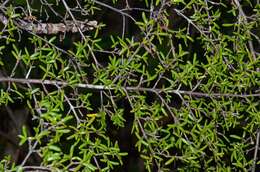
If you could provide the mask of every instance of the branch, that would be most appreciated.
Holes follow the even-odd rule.
[[[122,15],[123,16],[129,17],[132,21],[136,22],[136,21],[132,16],[127,13],[123,12],[123,10],[120,10],[106,4],[102,2],[96,0],[92,0],[93,2],[101,6],[105,7],[114,11]]]
[[[45,172],[51,172],[52,170],[50,168],[42,166],[25,166],[24,165],[23,170],[27,171],[25,170],[32,170],[36,172],[36,171]]]
[[[157,88],[135,87],[128,86],[126,87],[122,87],[123,90],[130,91],[151,92],[157,94],[162,93],[160,92],[170,93],[174,93],[178,95],[187,95],[197,97],[213,97],[217,98],[222,97],[234,97],[241,98],[256,97],[260,97],[260,93],[246,94],[216,93],[207,93],[190,91],[175,89],[163,89]],[[75,87],[88,89],[101,91],[104,90],[115,90],[119,88],[117,86],[113,86],[97,85],[91,84],[79,83],[71,85],[69,82],[63,81],[51,80],[31,79],[16,78],[4,77],[0,77],[0,82],[8,82],[26,84],[36,84],[51,85],[63,87],[73,86]]]
[[[40,34],[53,34],[69,32],[75,33],[80,31],[84,32],[87,31],[92,30],[97,27],[98,22],[94,20],[90,21],[86,20],[87,21],[73,21],[69,20],[64,22],[65,23],[39,23],[41,22],[36,23],[32,21],[28,21],[23,19],[14,19],[14,24],[18,27],[26,31],[35,32],[33,33]],[[0,13],[0,22],[1,22],[5,25],[9,24],[8,23],[8,17],[7,17],[2,13]]]
[[[253,166],[251,171],[254,172],[255,172],[256,165],[257,161],[257,157],[259,146],[260,133],[260,129],[257,130],[256,142],[255,146],[254,157]]]
[[[243,20],[242,23],[243,21],[245,25],[248,25],[247,17],[242,8],[238,0],[233,0],[234,3],[237,7],[239,11],[239,18],[240,16]],[[251,36],[250,29],[246,29],[246,32],[249,38],[248,43],[250,51],[252,55],[253,61],[256,61],[256,57],[254,48],[253,43],[251,39]],[[240,18],[238,19],[239,21],[240,24]]]

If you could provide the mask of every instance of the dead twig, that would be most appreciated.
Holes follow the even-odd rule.
[[[33,32],[37,34],[51,34],[64,33],[69,32],[76,33],[80,31],[83,32],[87,31],[92,30],[97,27],[98,22],[94,20],[90,21],[86,20],[87,21],[71,21],[69,20],[64,23],[39,23],[41,22],[36,23],[31,21],[27,21],[23,19],[19,19],[19,18],[13,20],[15,25],[20,28],[26,31]],[[0,13],[0,22],[1,22],[5,25],[7,25],[9,20],[3,13]]]

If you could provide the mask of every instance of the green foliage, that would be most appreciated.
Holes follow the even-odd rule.
[[[0,161],[0,171],[25,171],[31,168],[55,171],[122,171],[132,157],[130,149],[137,152],[134,158],[140,164],[135,168],[140,171],[243,171],[256,170],[260,162],[259,156],[260,118],[260,71],[259,41],[260,7],[256,2],[245,1],[240,5],[238,0],[216,2],[203,0],[193,1],[175,0],[169,1],[141,1],[136,3],[144,8],[129,9],[119,10],[115,6],[121,2],[114,0],[108,5],[92,0],[81,4],[82,9],[94,18],[106,8],[125,20],[132,31],[110,35],[104,31],[112,21],[101,20],[96,30],[81,34],[65,33],[64,39],[74,41],[68,45],[56,35],[40,35],[33,33],[28,33],[17,26],[17,20],[22,14],[14,9],[15,4],[10,3],[3,10],[9,19],[1,34],[0,57],[1,72],[0,83],[1,94],[0,103],[4,107],[21,101],[30,112],[30,124],[24,123],[19,134],[19,145],[27,147],[27,154],[21,162],[13,162],[9,156]],[[52,2],[53,7],[42,3],[42,7],[49,15],[53,13],[51,9],[64,4],[60,1]],[[36,156],[41,161],[31,165],[29,157]],[[71,8],[79,20],[85,18]],[[29,9],[25,0],[17,3],[27,6],[22,8]],[[136,11],[136,15],[124,12],[128,10]],[[131,148],[126,148],[126,142],[131,142]],[[43,15],[32,9],[39,16]],[[63,14],[69,9],[64,8]],[[31,6],[36,9],[41,7]]]

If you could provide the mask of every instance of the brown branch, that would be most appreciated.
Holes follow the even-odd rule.
[[[83,28],[79,25],[78,20],[77,22],[74,16],[71,11],[71,10],[68,6],[65,0],[62,0],[62,2],[67,12],[68,12],[72,19],[72,23],[75,28],[76,26],[75,30],[76,28],[77,32],[78,30],[84,40],[86,41],[83,33],[81,32],[83,32]]]
[[[76,23],[75,25],[73,21],[65,21],[65,23],[37,23],[37,24],[23,20],[20,19],[17,23],[23,30],[30,31],[34,32],[38,34],[54,34],[61,33],[70,32],[74,33],[79,32],[79,29],[83,32],[90,30],[93,30],[96,26],[97,28],[97,21],[87,21],[83,22],[81,21],[77,21],[77,25]]]
[[[69,21],[71,20],[66,21],[63,23],[39,23],[41,22],[36,23],[32,21],[28,21],[21,19],[14,19],[14,24],[18,27],[24,30],[36,33],[37,34],[53,34],[69,32],[75,33],[80,31],[84,32],[87,31],[92,30],[97,27],[98,22],[94,20],[90,21],[86,20],[87,21]],[[8,23],[8,17],[7,17],[2,13],[0,13],[0,22],[1,22],[5,25],[9,24]]]
[[[210,93],[196,92],[183,90],[175,89],[165,89],[155,88],[137,87],[133,87],[130,86],[126,87],[122,87],[123,90],[130,91],[151,92],[155,93],[155,94],[163,92],[168,93],[174,93],[178,95],[187,95],[197,97],[216,97],[214,98],[223,97],[234,97],[241,98],[256,97],[260,97],[260,93],[245,94],[241,94],[221,93]],[[51,85],[63,87],[67,87],[69,86],[81,88],[96,90],[102,91],[103,90],[115,90],[119,88],[116,86],[95,85],[93,84],[79,83],[71,85],[69,82],[63,81],[51,80],[31,79],[16,78],[4,77],[0,77],[0,82],[8,82],[26,84],[36,84]]]

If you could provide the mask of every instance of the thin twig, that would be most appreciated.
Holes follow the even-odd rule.
[[[69,99],[65,94],[64,97],[67,103],[69,104],[70,108],[72,111],[75,117],[77,122],[77,126],[79,126],[81,122],[76,112],[74,107],[71,103]]]
[[[186,19],[187,22],[194,26],[195,29],[196,27],[197,31],[199,31],[201,35],[205,36],[207,38],[209,37],[200,29],[202,28],[198,28],[200,27],[196,25],[193,21],[183,14],[180,10],[176,9],[173,10],[177,13],[177,14],[185,19]],[[209,40],[209,41],[214,47],[215,48],[216,48],[215,45],[211,39],[206,39],[208,40]]]
[[[23,167],[24,166],[31,155],[35,150],[35,149],[38,144],[38,143],[37,139],[33,145],[31,145],[30,139],[28,145],[29,143],[29,151],[26,156],[23,160],[21,164],[19,165]]]
[[[42,172],[51,172],[52,170],[50,168],[42,166],[25,166],[24,165],[23,170],[28,171],[28,170],[32,170],[36,172],[36,171],[39,172],[39,170]]]
[[[123,16],[127,16],[128,17],[135,22],[137,21],[132,17],[132,16],[127,13],[126,13],[121,10],[117,9],[102,2],[95,0],[92,1],[97,4],[110,9],[116,12],[117,12]]]
[[[87,41],[83,33],[82,29],[78,24],[78,22],[75,18],[70,9],[65,0],[62,0],[62,2],[64,6],[68,12],[74,23],[74,24],[79,32],[82,38],[85,42]],[[92,56],[97,68],[98,68],[99,64],[93,52],[91,47],[90,47],[88,43],[87,45]],[[97,25],[97,21],[95,24]]]
[[[1,4],[0,8],[6,7],[4,6],[11,0],[7,0]]]
[[[258,129],[257,134],[255,147],[254,156],[253,164],[252,169],[252,170],[250,171],[255,172],[256,165],[257,157],[259,146],[260,133],[260,129]]]

